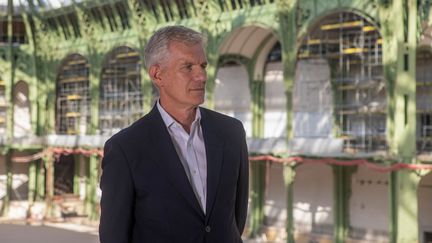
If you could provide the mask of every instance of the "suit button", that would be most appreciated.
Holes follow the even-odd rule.
[[[211,232],[211,227],[210,226],[206,226],[205,229],[206,232],[209,233]]]

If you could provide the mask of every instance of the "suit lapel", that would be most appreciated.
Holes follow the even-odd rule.
[[[207,164],[207,189],[206,212],[206,222],[207,222],[211,214],[217,194],[221,171],[223,160],[223,146],[224,141],[220,136],[216,128],[215,124],[212,124],[213,121],[207,117],[207,112],[205,109],[201,109],[201,123],[204,139],[206,152]]]
[[[149,117],[152,122],[152,126],[150,129],[150,133],[155,144],[156,148],[156,155],[159,156],[159,161],[158,165],[162,170],[162,172],[168,174],[168,178],[173,186],[196,211],[203,217],[204,215],[202,210],[197,200],[187,176],[184,168],[178,156],[173,143],[163,120],[156,106],[155,106],[149,114]]]

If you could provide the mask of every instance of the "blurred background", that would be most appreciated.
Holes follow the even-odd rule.
[[[250,155],[250,195],[248,217],[244,238],[252,242],[417,242],[432,243],[432,28],[431,1],[424,0],[81,0],[0,0],[0,242],[10,243],[33,242],[96,242],[99,213],[101,163],[104,141],[149,111],[158,95],[143,66],[143,49],[154,30],[167,25],[181,24],[206,34],[206,48],[209,65],[205,106],[241,120],[246,130]]]

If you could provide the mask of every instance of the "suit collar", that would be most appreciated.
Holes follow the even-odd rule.
[[[215,120],[210,117],[211,115],[209,111],[203,108],[200,108],[201,112],[201,123],[204,139],[206,151],[207,165],[207,187],[206,216],[206,222],[208,221],[211,215],[217,195],[221,173],[222,166],[223,162],[223,153],[224,141],[221,135],[221,131],[218,130],[218,125]]]

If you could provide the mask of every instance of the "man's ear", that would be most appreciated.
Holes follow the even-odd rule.
[[[159,87],[163,86],[163,83],[161,77],[161,69],[159,65],[152,65],[149,69],[149,73],[150,77],[153,81],[157,87]]]

